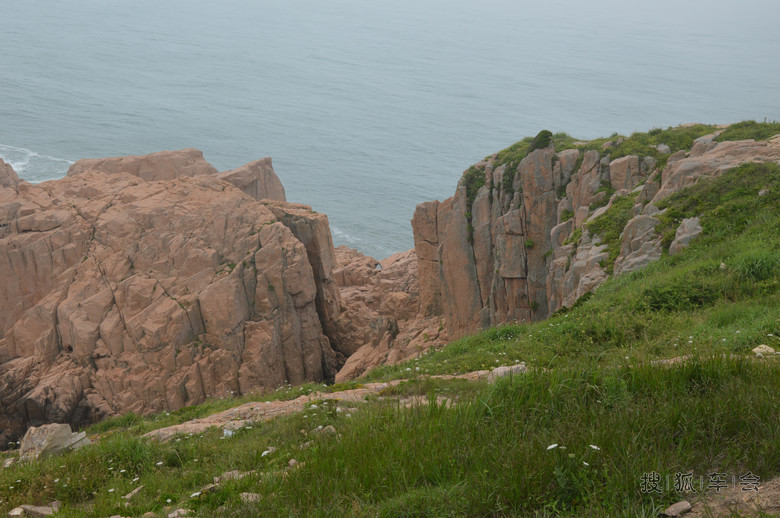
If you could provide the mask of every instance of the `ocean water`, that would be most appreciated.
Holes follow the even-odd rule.
[[[562,1],[472,0],[225,0],[218,2],[171,0],[81,0],[74,2],[34,0],[23,2],[2,1],[0,12],[0,156],[31,182],[62,177],[70,163],[80,158],[146,153],[195,146],[221,171],[270,155],[291,201],[306,203],[329,215],[335,243],[348,245],[379,258],[413,246],[409,221],[418,202],[451,196],[461,172],[472,163],[542,129],[565,131],[582,139],[697,121],[720,123],[749,119],[780,120],[780,3],[775,0],[627,2],[623,0]]]

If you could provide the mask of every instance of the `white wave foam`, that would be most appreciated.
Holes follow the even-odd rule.
[[[37,182],[59,178],[63,176],[73,161],[44,154],[41,154],[29,149],[21,147],[0,144],[0,159],[11,165],[20,177],[31,182]]]
[[[352,235],[348,233],[343,231],[337,227],[331,224],[330,228],[333,236],[339,239],[348,243],[359,243],[363,241],[361,238]]]

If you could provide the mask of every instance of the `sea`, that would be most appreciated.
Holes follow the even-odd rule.
[[[0,155],[27,181],[39,182],[62,177],[71,163],[81,158],[141,154],[188,147],[199,148],[215,167],[224,171],[269,155],[290,199],[328,215],[335,244],[349,246],[380,259],[413,246],[410,221],[417,203],[451,196],[462,171],[478,160],[544,128],[586,139],[692,122],[725,123],[748,119],[780,121],[780,3],[776,0],[652,0],[445,0],[75,0],[0,1]]]

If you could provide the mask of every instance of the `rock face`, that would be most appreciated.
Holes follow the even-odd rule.
[[[351,344],[345,351],[349,356],[343,366],[336,375],[336,381],[341,382],[361,375],[369,369],[378,365],[397,363],[445,342],[447,338],[441,317],[420,314],[420,299],[418,283],[417,258],[412,250],[395,254],[381,262],[346,247],[340,247],[336,249],[336,265],[334,277],[339,287],[343,310],[336,323],[339,336],[344,344]]]
[[[714,177],[747,161],[780,161],[780,136],[760,143],[752,140],[717,143],[712,135],[698,139],[690,152],[680,151],[670,156],[663,172],[656,169],[654,159],[632,155],[609,160],[610,145],[601,152],[572,149],[556,153],[552,147],[531,151],[520,163],[502,163],[496,154],[475,165],[462,176],[454,196],[442,202],[434,201],[418,204],[412,222],[418,263],[421,310],[427,316],[443,315],[451,339],[503,322],[541,320],[606,281],[610,266],[616,275],[639,269],[662,256],[661,236],[655,233],[657,208],[655,203],[704,177]],[[629,219],[620,238],[620,252],[613,265],[602,236],[590,232],[591,223],[620,200],[622,208],[630,198]],[[676,253],[698,235],[702,228],[693,219],[681,225],[671,253]],[[610,188],[615,194],[607,200]],[[671,151],[664,145],[662,153]]]
[[[20,183],[20,179],[10,164],[5,163],[1,158],[0,160],[0,187],[14,187]]]
[[[221,179],[231,183],[250,196],[258,200],[263,199],[286,201],[284,188],[281,182],[273,170],[271,158],[268,157],[252,162],[233,170],[220,173],[216,176]]]
[[[0,439],[0,443],[19,437],[27,426],[53,422],[81,425],[114,413],[172,410],[214,397],[312,381],[331,380],[354,346],[337,334],[343,306],[332,274],[335,259],[327,218],[303,205],[258,201],[218,177],[199,152],[187,150],[146,156],[76,162],[64,179],[34,185],[22,182],[13,189],[0,188]],[[268,174],[271,161],[259,161]]]

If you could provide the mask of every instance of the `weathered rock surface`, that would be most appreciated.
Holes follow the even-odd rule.
[[[0,443],[20,436],[27,426],[53,422],[81,425],[114,413],[159,411],[199,403],[207,398],[277,387],[285,383],[331,380],[354,346],[338,336],[336,323],[342,310],[339,291],[331,275],[335,260],[327,218],[306,206],[256,200],[220,179],[197,151],[187,150],[152,155],[76,162],[65,179],[34,185],[22,182],[13,189],[0,189]]]
[[[696,182],[699,178],[716,176],[741,164],[747,162],[773,161],[780,164],[780,135],[766,141],[758,141],[750,140],[718,142],[697,142],[686,158],[675,161],[670,160],[667,168],[663,170],[661,188],[652,201],[658,201],[683,188]]]
[[[71,449],[77,449],[86,445],[90,444],[85,432],[73,433],[68,424],[48,424],[38,427],[33,427],[29,428],[22,439],[20,449],[20,455],[23,460],[30,460],[41,459],[59,454]]]
[[[284,187],[274,171],[272,165],[271,157],[267,157],[259,160],[254,161],[236,169],[219,173],[217,177],[233,184],[247,194],[256,199],[265,199],[281,201],[286,201]]]
[[[698,217],[689,218],[683,219],[680,225],[676,231],[675,237],[669,248],[669,254],[674,255],[680,252],[689,245],[691,241],[700,235],[703,230]]]
[[[343,310],[336,323],[338,334],[343,342],[351,345],[346,352],[350,355],[334,379],[339,382],[357,377],[376,365],[400,362],[446,341],[441,317],[420,314],[420,299],[418,283],[417,258],[412,250],[395,254],[381,262],[346,247],[337,247],[336,252],[336,265],[334,277],[339,286]]]
[[[0,187],[14,187],[19,184],[21,180],[19,178],[17,174],[10,164],[5,163],[1,158],[0,160]]]
[[[443,315],[451,339],[503,322],[540,320],[597,287],[608,278],[609,265],[616,274],[634,271],[662,257],[662,237],[655,232],[659,210],[656,203],[701,178],[716,176],[747,161],[780,161],[780,135],[767,141],[716,142],[713,134],[697,140],[690,152],[679,151],[669,156],[665,170],[659,171],[653,158],[633,155],[610,160],[609,155],[614,143],[605,144],[603,152],[571,149],[556,154],[552,147],[532,151],[518,165],[500,163],[496,154],[473,166],[468,176],[485,175],[469,193],[466,175],[460,180],[454,196],[441,202],[433,201],[418,205],[412,220],[418,263],[421,311],[428,316]],[[620,240],[620,252],[613,265],[606,246],[601,243],[602,237],[589,233],[588,222],[609,211],[619,196],[633,196],[634,204]],[[699,234],[700,228],[693,217],[682,224],[670,253],[677,253]],[[607,187],[616,190],[615,195],[607,201]],[[667,145],[659,149],[661,153],[671,152]]]
[[[67,177],[90,171],[108,174],[129,174],[147,181],[170,180],[177,177],[205,175],[215,175],[219,172],[205,160],[201,151],[189,148],[176,151],[163,151],[147,155],[86,159],[80,160],[71,165],[67,172]]]

